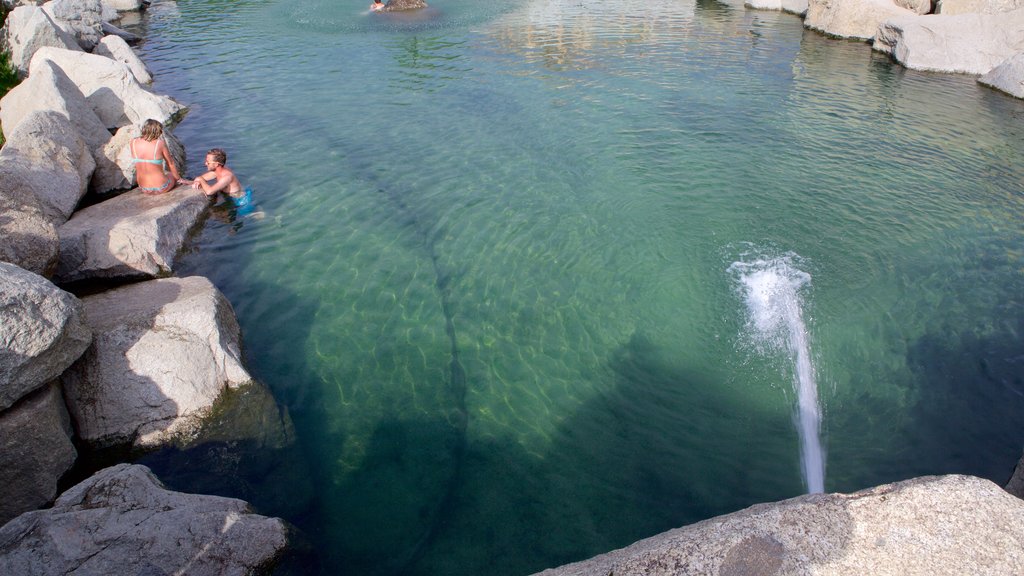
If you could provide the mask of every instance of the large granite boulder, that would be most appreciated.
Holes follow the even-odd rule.
[[[99,43],[93,53],[97,55],[104,56],[125,64],[139,83],[144,84],[150,84],[152,81],[152,76],[142,61],[135,53],[128,44],[126,40],[117,35],[106,35]]]
[[[61,376],[68,405],[80,439],[95,447],[126,445],[149,447],[184,441],[198,433],[216,401],[226,389],[252,381],[240,362],[240,331],[231,306],[221,293],[204,277],[162,279],[129,285],[83,299],[89,324],[94,334],[93,343],[81,358]]]
[[[188,186],[180,186],[167,193],[154,196],[146,195],[137,189],[77,211],[70,220],[58,228],[60,244],[59,264],[53,277],[60,284],[93,279],[110,279],[125,280],[160,277],[171,274],[174,261],[190,233],[198,224],[209,203],[207,197]]]
[[[78,44],[83,50],[91,52],[103,36],[102,24],[104,20],[103,15],[103,6],[101,0],[53,0],[43,5],[43,9],[49,14],[55,23],[76,40]]]
[[[36,6],[19,6],[9,13],[2,30],[3,48],[8,52],[10,65],[22,76],[28,75],[30,59],[40,47],[47,46],[71,50],[81,50],[76,41],[54,22],[44,10]]]
[[[55,271],[58,261],[59,241],[55,224],[46,215],[40,202],[34,194],[5,185],[7,181],[0,164],[0,261],[12,263],[26,270],[48,277]]]
[[[55,383],[44,387],[23,399],[10,409],[0,412],[0,484],[5,488],[0,503],[0,526],[22,513],[36,509],[51,502],[57,494],[58,479],[73,466],[77,454],[70,437],[71,428],[59,385]]]
[[[898,62],[911,69],[953,73],[984,74],[1024,49],[1024,8],[1011,12],[991,14],[931,15],[889,19],[878,27],[873,46],[875,50],[892,55]]]
[[[1021,52],[1000,64],[978,79],[979,83],[995,88],[1018,98],[1024,98],[1024,52]]]
[[[214,496],[184,494],[167,490],[146,467],[122,464],[101,471],[62,494],[52,509],[27,512],[0,528],[0,573],[14,575],[44,575],[107,576],[115,574],[146,575],[232,576],[268,573],[274,562],[287,546],[287,528],[282,520],[255,515],[244,501]]]
[[[49,110],[58,112],[69,118],[76,132],[92,150],[97,150],[110,140],[111,136],[105,125],[94,112],[83,94],[62,69],[52,62],[44,61],[37,67],[32,75],[10,90],[0,101],[0,120],[5,136],[9,141],[12,133],[24,118],[34,111]]]
[[[7,141],[0,151],[0,190],[11,193],[34,194],[39,201],[46,216],[56,225],[64,223],[71,215],[86,191],[95,165],[91,152],[78,135],[68,118],[59,112],[49,111],[36,111],[24,118],[9,136]]]
[[[185,108],[170,98],[154,94],[143,87],[125,64],[103,56],[54,48],[44,47],[36,51],[30,65],[30,75],[47,60],[51,61],[63,70],[80,89],[98,116],[108,129],[115,130],[127,124],[141,124],[150,117],[166,124],[175,124],[185,112]]]
[[[894,3],[898,6],[905,8],[917,14],[922,15],[932,13],[934,9],[933,0],[894,0]]]
[[[389,0],[381,11],[389,12],[413,10],[420,9],[429,7],[424,0]]]
[[[761,575],[921,575],[944,574],[999,575],[1024,574],[1024,503],[989,481],[967,476],[921,477],[849,494],[810,495],[753,507],[658,535],[624,548],[585,561],[542,572],[544,576],[617,576],[715,574],[722,576]]]
[[[1013,11],[1024,7],[1024,0],[938,0],[935,11],[936,14],[949,15],[971,13],[989,14]]]
[[[834,36],[849,38],[871,39],[881,23],[892,18],[915,15],[914,12],[896,5],[890,0],[810,0],[804,22],[806,27]]]
[[[91,331],[84,323],[82,303],[74,296],[59,289],[43,277],[8,263],[0,262],[0,342],[4,343],[0,350],[0,411],[8,409],[24,396],[54,380],[82,355],[91,342]]]
[[[744,5],[749,8],[764,10],[777,10],[799,15],[805,14],[808,8],[808,0],[747,0]]]
[[[143,0],[102,0],[104,5],[118,12],[141,11],[144,6]]]
[[[1024,456],[1018,462],[1011,478],[1005,487],[1006,491],[1015,496],[1024,499]]]

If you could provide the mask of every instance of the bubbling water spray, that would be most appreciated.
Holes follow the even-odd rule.
[[[760,353],[782,352],[787,354],[793,363],[794,386],[797,398],[796,421],[801,449],[801,461],[805,480],[809,494],[824,492],[824,454],[820,439],[821,417],[814,366],[812,362],[808,332],[803,320],[801,289],[810,284],[810,275],[796,268],[793,263],[794,255],[732,263],[729,269],[736,278],[748,312],[748,332]]]

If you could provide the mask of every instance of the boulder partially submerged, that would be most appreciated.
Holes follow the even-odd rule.
[[[428,4],[423,0],[388,0],[384,8],[380,11],[389,12],[406,11],[427,8]]]
[[[1024,51],[997,66],[981,77],[978,82],[1009,94],[1018,98],[1024,98]]]
[[[138,189],[77,211],[69,221],[59,227],[60,249],[59,264],[54,278],[57,283],[68,283],[86,280],[128,280],[166,276],[171,274],[176,257],[182,248],[190,232],[199,222],[209,203],[207,197],[188,186],[180,186],[167,193],[159,195],[145,195]]]
[[[79,360],[61,376],[66,398],[80,440],[96,448],[121,445],[153,447],[190,437],[199,431],[217,399],[226,389],[248,383],[252,379],[241,364],[240,331],[230,304],[207,279],[200,277],[164,279],[134,284],[83,298],[87,321],[94,334],[93,343]]]
[[[146,467],[122,464],[101,471],[62,494],[51,509],[34,511],[21,515],[0,528],[0,574],[74,574],[80,576],[105,576],[113,574],[247,575],[267,572],[286,546],[288,532],[283,520],[255,515],[244,501],[222,497],[184,494],[167,490]]]
[[[662,534],[589,560],[542,572],[543,576],[636,576],[681,574],[762,575],[967,574],[992,576],[1024,573],[1024,502],[985,479],[955,475],[918,478],[848,494],[808,495],[776,503],[759,505]]]
[[[878,27],[873,45],[875,50],[889,54],[906,67],[921,70],[953,73],[984,74],[1016,54],[1024,51],[1024,8],[1010,12],[991,14],[931,15],[888,19]]]

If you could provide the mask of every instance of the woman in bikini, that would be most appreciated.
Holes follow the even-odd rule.
[[[165,144],[162,139],[163,127],[159,121],[150,118],[143,125],[140,138],[132,139],[129,145],[133,163],[135,166],[137,185],[143,193],[149,195],[163,194],[173,189],[175,185],[183,182]],[[165,172],[165,167],[170,173]]]

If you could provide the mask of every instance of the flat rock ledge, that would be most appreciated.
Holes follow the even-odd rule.
[[[0,528],[0,573],[23,576],[69,574],[84,576],[183,574],[198,576],[244,575],[266,573],[287,545],[287,528],[282,520],[253,514],[244,501],[221,497],[185,494],[166,490],[146,466],[121,464],[101,471],[65,492],[51,509],[25,513]]]
[[[93,342],[81,357],[61,377],[67,403],[79,438],[88,445],[98,448],[119,445],[154,447],[183,439],[198,433],[216,401],[224,391],[253,381],[240,362],[240,330],[229,302],[206,278],[196,276],[184,278],[170,278],[134,284],[83,298],[87,323],[94,333]]]
[[[197,225],[209,202],[205,196],[188,186],[180,186],[165,194],[153,196],[146,195],[135,189],[114,198],[75,212],[70,220],[57,229],[60,242],[58,267],[53,280],[59,284],[87,280],[128,280],[171,275],[174,260],[183,246],[189,232]]]
[[[541,572],[545,576],[645,576],[706,574],[722,576],[825,575],[873,576],[940,575],[997,575],[1024,574],[1024,503],[990,481],[968,476],[953,475],[918,478],[849,494],[808,495],[770,504],[763,504],[665,533],[585,561]]]

